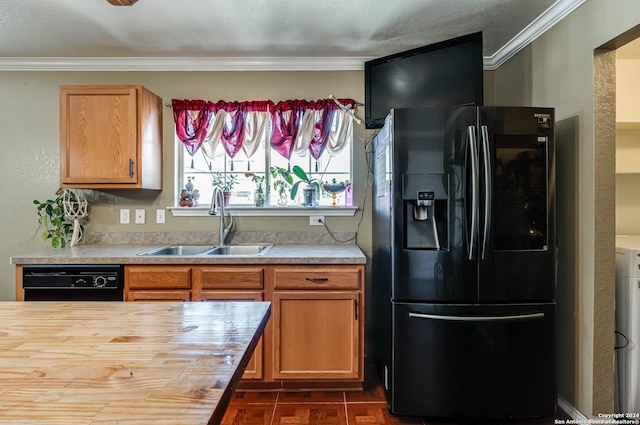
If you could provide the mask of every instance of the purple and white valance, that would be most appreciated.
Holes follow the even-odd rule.
[[[212,158],[217,146],[221,142],[227,155],[232,159],[242,149],[249,158],[255,153],[261,140],[268,140],[272,149],[288,160],[294,152],[300,157],[308,153],[316,160],[325,152],[334,157],[342,150],[352,132],[352,118],[356,108],[356,102],[352,99],[337,99],[338,103],[332,99],[323,99],[315,101],[297,100],[289,100],[276,103],[271,101],[217,102],[198,100],[183,100],[173,99],[172,104],[177,136],[192,157],[200,148],[207,157]],[[348,109],[351,113],[347,113],[343,107]]]

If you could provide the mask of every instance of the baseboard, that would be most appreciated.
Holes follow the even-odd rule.
[[[559,408],[560,408],[568,415],[572,418],[580,422],[588,423],[588,418],[579,411],[566,400],[558,395],[557,404]]]

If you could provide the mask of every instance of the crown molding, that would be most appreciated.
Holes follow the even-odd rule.
[[[18,57],[5,57],[0,59],[0,71],[285,71],[328,71],[363,70],[365,62],[373,57],[134,57],[39,57],[28,58]]]
[[[376,59],[372,57],[130,57],[0,57],[0,71],[286,71],[362,71],[366,61]],[[587,0],[558,0],[542,14],[507,43],[494,54],[483,58],[483,70],[495,70],[501,65],[586,1]]]
[[[505,62],[535,40],[553,26],[586,1],[587,0],[558,0],[544,12],[495,53],[491,56],[483,58],[483,64],[484,70],[495,70]]]

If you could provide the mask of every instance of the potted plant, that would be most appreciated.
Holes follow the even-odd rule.
[[[293,173],[301,180],[294,184],[291,190],[291,197],[292,201],[296,197],[299,185],[304,182],[306,185],[303,189],[303,201],[301,202],[301,206],[306,207],[314,207],[318,205],[318,196],[321,190],[321,181],[317,179],[313,179],[309,178],[303,169],[297,165],[292,168]]]
[[[265,196],[263,184],[264,184],[265,176],[263,175],[259,175],[252,173],[245,173],[245,177],[251,177],[252,182],[255,182],[256,188],[254,191],[254,205],[257,207],[263,207],[265,200]]]
[[[228,205],[230,196],[234,186],[237,184],[237,176],[234,174],[225,173],[221,172],[212,172],[212,186],[218,187],[222,190],[224,198],[224,203],[226,207]]]
[[[287,206],[287,191],[289,186],[293,184],[293,179],[289,171],[281,167],[276,167],[272,166],[270,169],[271,176],[275,179],[273,185],[274,189],[278,195],[278,200],[277,202],[279,206]]]
[[[40,226],[44,227],[42,238],[45,242],[51,238],[51,243],[54,248],[65,248],[73,235],[74,224],[66,219],[63,202],[64,202],[65,193],[64,189],[59,189],[56,193],[55,199],[49,199],[43,202],[36,200],[32,201],[37,206],[38,222]],[[70,196],[72,201],[76,198],[72,191],[67,195]],[[80,224],[80,230],[83,231],[83,226]]]

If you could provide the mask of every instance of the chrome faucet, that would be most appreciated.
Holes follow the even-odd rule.
[[[215,187],[213,192],[210,209],[209,210],[209,215],[216,215],[218,210],[220,211],[219,241],[219,245],[225,245],[225,241],[233,226],[233,217],[228,213],[225,214],[229,216],[230,221],[227,227],[225,229],[225,215],[224,196],[223,192],[219,187]]]

